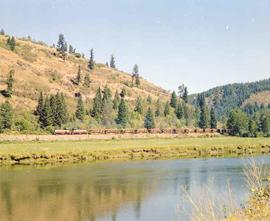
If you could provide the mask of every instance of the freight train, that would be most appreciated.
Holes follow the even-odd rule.
[[[217,133],[224,134],[228,132],[227,130],[223,129],[212,129],[208,128],[204,129],[195,128],[195,129],[174,128],[161,129],[157,128],[149,129],[142,128],[140,129],[92,129],[88,130],[76,129],[71,129],[55,130],[54,133],[56,135],[89,135],[93,134],[97,135],[106,134],[185,134],[194,133],[198,134],[203,133]]]

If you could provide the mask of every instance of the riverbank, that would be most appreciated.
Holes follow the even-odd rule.
[[[25,164],[55,163],[92,161],[115,160],[152,159],[186,158],[209,157],[214,157],[246,155],[266,154],[270,153],[270,138],[250,138],[228,137],[208,137],[186,138],[167,138],[157,137],[155,138],[125,139],[95,140],[64,141],[50,141],[0,142],[0,163],[5,164],[12,164],[16,163]]]

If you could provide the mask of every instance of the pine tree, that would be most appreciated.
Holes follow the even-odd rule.
[[[208,113],[207,108],[204,95],[199,95],[198,98],[197,98],[200,109],[200,110],[199,127],[204,129],[207,128],[208,124],[208,115],[207,117]]]
[[[135,80],[135,85],[138,87],[140,84],[139,72],[139,68],[137,64],[135,64],[133,68],[132,77],[132,85],[134,85],[134,78]]]
[[[13,51],[14,51],[16,46],[16,42],[14,37],[13,35],[9,42],[9,46],[12,52]]]
[[[95,65],[94,56],[94,54],[93,47],[90,51],[90,57],[88,65],[88,68],[91,70],[93,70]]]
[[[43,109],[42,113],[43,111],[41,122],[41,127],[44,128],[48,127],[49,126],[53,125],[53,115],[51,107],[49,98],[47,97],[46,97],[43,108]]]
[[[178,89],[178,93],[180,98],[184,100],[185,103],[188,103],[188,91],[187,87],[183,84],[179,86]]]
[[[120,101],[121,99],[118,91],[116,90],[113,102],[113,108],[114,110],[118,110],[118,105],[119,107]]]
[[[76,118],[82,121],[83,121],[85,113],[83,101],[81,96],[79,96],[79,98],[77,100],[76,112],[75,113]]]
[[[91,112],[91,116],[95,118],[96,120],[100,120],[101,119],[101,115],[103,110],[101,109],[103,108],[102,93],[100,88],[98,88],[98,90],[96,92],[95,98],[93,100],[93,107]]]
[[[170,113],[170,107],[169,102],[166,102],[164,109],[164,115],[165,117],[169,115]]]
[[[63,53],[66,51],[66,42],[63,34],[59,34],[59,36],[57,46],[57,50]]]
[[[187,102],[188,104],[188,90],[186,86],[184,89],[184,94],[183,94],[182,98],[186,104]]]
[[[109,67],[109,65],[107,61],[105,64],[106,67]]]
[[[211,108],[210,117],[210,125],[212,129],[216,129],[217,127],[217,122],[214,108]]]
[[[156,117],[160,117],[161,115],[161,105],[159,97],[156,104],[156,108],[155,115]]]
[[[110,68],[111,68],[115,69],[116,68],[114,55],[112,55],[110,61]]]
[[[183,118],[184,116],[184,112],[183,107],[181,102],[178,102],[177,107],[175,111],[176,115],[179,120]]]
[[[5,32],[3,28],[1,28],[0,35],[5,35]]]
[[[126,126],[128,122],[128,108],[124,99],[125,98],[121,98],[121,99],[118,109],[118,115],[116,121],[116,123],[123,127],[127,127]]]
[[[79,65],[76,77],[75,81],[78,86],[81,82],[81,66]]]
[[[113,111],[113,104],[111,100],[112,99],[104,99],[103,103],[102,118],[101,120],[103,125],[108,128],[112,126],[114,122]]]
[[[68,50],[70,54],[75,54],[76,49],[71,45],[69,45],[69,49]]]
[[[38,105],[37,105],[35,113],[38,117],[40,123],[41,123],[42,115],[43,115],[44,103],[44,99],[43,94],[41,91],[38,99]]]
[[[104,87],[103,93],[102,91],[103,95],[103,99],[102,97],[103,102],[107,101],[111,101],[112,100],[112,96],[111,91],[107,85]]]
[[[177,96],[174,90],[171,95],[170,106],[174,108],[175,110],[177,107]]]
[[[52,95],[50,95],[49,100],[51,110],[52,114],[52,120],[53,118],[52,125],[55,126],[56,126],[60,124],[59,119],[60,121],[58,114],[56,99],[56,96]]]
[[[144,123],[144,127],[148,129],[156,128],[155,127],[155,123],[153,114],[151,108],[149,107],[145,116]]]
[[[5,93],[7,97],[11,97],[13,93],[13,89],[14,77],[13,79],[14,75],[14,70],[11,70],[8,75],[7,82],[6,80],[7,88],[5,92]]]
[[[11,104],[7,101],[4,102],[4,103],[0,105],[0,131],[2,131],[6,129],[11,129],[13,120],[13,110]]]
[[[83,86],[84,86],[88,88],[90,87],[90,85],[91,81],[89,73],[86,73],[84,80]]]
[[[144,111],[143,110],[142,100],[140,96],[137,97],[135,108],[134,111],[142,115]]]

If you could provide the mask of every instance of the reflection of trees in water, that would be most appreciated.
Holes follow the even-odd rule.
[[[52,220],[88,220],[95,221],[98,217],[111,214],[111,220],[116,220],[119,208],[124,204],[135,202],[136,217],[140,218],[141,203],[143,199],[153,191],[152,187],[144,188],[144,184],[148,182],[148,178],[145,176],[142,177],[138,176],[130,180],[127,179],[128,174],[122,173],[121,176],[110,176],[105,179],[94,176],[96,174],[90,174],[72,179],[69,178],[73,175],[66,171],[62,170],[61,177],[54,177],[53,171],[42,171],[41,175],[38,171],[34,170],[26,175],[17,177],[13,171],[8,171],[9,176],[13,178],[9,180],[6,176],[2,176],[4,172],[0,170],[0,220],[26,220],[30,218],[34,220],[38,220],[43,221]],[[28,173],[25,171],[20,171],[20,173]]]

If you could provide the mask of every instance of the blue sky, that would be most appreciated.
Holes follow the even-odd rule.
[[[122,70],[130,72],[135,62],[139,65],[141,76],[167,89],[174,90],[182,83],[186,84],[191,92],[200,92],[215,86],[236,82],[244,82],[263,79],[270,77],[270,0],[264,0],[117,0],[35,0],[1,0],[0,27],[4,28],[6,32],[18,36],[25,36],[29,35],[36,40],[41,40],[51,44],[56,42],[59,33],[64,33],[66,38],[78,51],[83,52],[88,56],[90,48],[94,48],[97,62],[106,62],[112,53],[115,54],[117,67]]]

